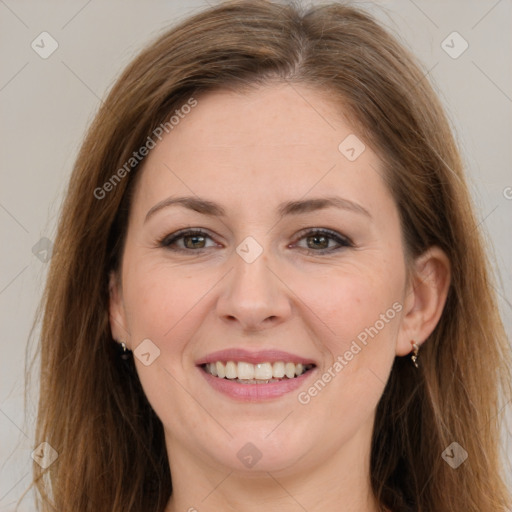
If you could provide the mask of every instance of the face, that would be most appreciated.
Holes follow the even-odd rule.
[[[350,453],[368,453],[375,411],[395,357],[401,350],[404,307],[408,299],[403,246],[397,208],[382,179],[382,164],[367,144],[362,153],[361,139],[325,95],[302,85],[273,85],[246,93],[216,91],[197,98],[199,104],[148,154],[132,204],[118,287],[112,287],[111,322],[114,338],[124,340],[135,353],[135,364],[145,394],[164,426],[172,470],[185,455],[204,466],[225,470],[299,472]]]

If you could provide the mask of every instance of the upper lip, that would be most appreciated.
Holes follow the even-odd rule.
[[[274,363],[280,361],[306,365],[311,364],[315,364],[314,360],[291,353],[272,349],[256,351],[250,351],[240,348],[232,348],[211,353],[197,360],[195,364],[199,366],[207,363],[211,363],[219,361],[237,361],[250,363],[254,364],[266,362]]]

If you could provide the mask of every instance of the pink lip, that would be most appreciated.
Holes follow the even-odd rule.
[[[311,369],[300,376],[292,379],[284,379],[278,382],[273,382],[266,384],[241,384],[229,379],[214,377],[199,367],[199,370],[209,384],[216,390],[232,398],[242,401],[253,402],[257,402],[269,400],[277,398],[298,388],[315,372],[316,368]]]
[[[267,362],[273,363],[278,361],[289,362],[296,364],[300,363],[304,365],[311,364],[316,364],[314,360],[306,358],[287,352],[275,350],[264,350],[255,352],[251,352],[244,349],[239,349],[235,348],[214,352],[196,361],[196,365],[200,366],[207,363],[221,361],[221,362],[234,361],[238,362],[239,361],[255,364]]]

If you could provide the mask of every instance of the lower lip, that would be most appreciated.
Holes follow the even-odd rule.
[[[282,396],[295,390],[301,386],[314,372],[315,368],[309,370],[299,376],[292,379],[284,379],[280,381],[263,384],[242,384],[228,379],[215,377],[199,367],[201,373],[209,384],[216,390],[232,398],[244,401],[256,402],[270,400]]]

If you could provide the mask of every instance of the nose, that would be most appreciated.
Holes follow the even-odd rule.
[[[276,271],[270,265],[265,251],[254,262],[248,263],[235,252],[232,254],[234,267],[223,282],[223,288],[219,296],[217,304],[217,314],[224,321],[232,325],[237,324],[242,331],[259,331],[279,325],[289,318],[292,310],[289,290]]]

